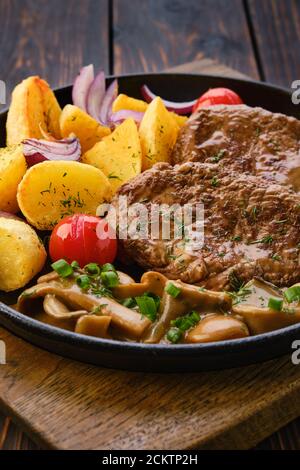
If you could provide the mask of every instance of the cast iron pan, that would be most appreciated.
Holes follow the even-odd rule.
[[[82,361],[107,367],[140,371],[149,371],[172,372],[212,370],[235,367],[265,361],[292,352],[291,346],[293,341],[300,338],[300,324],[258,336],[215,343],[192,345],[148,345],[98,339],[77,334],[44,324],[34,319],[21,314],[5,304],[13,304],[15,300],[11,294],[2,294],[0,298],[0,324],[19,336],[36,345],[58,354]],[[141,98],[139,89],[145,82],[153,91],[167,99],[181,101],[193,99],[211,87],[221,86],[231,88],[237,92],[248,105],[262,107],[274,112],[279,112],[300,118],[299,108],[292,104],[290,91],[277,87],[252,81],[201,75],[171,74],[151,74],[147,75],[135,75],[119,77],[120,91],[134,97]],[[55,92],[62,106],[71,102],[71,87],[64,87]],[[6,111],[0,114],[0,146],[5,146],[5,133]]]

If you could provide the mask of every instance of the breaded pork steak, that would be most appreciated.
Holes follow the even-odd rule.
[[[288,188],[277,184],[273,184],[261,177],[236,173],[222,174],[215,164],[203,164],[196,162],[188,162],[174,167],[165,163],[158,164],[122,186],[112,202],[119,210],[120,221],[125,214],[118,204],[118,196],[127,196],[128,207],[138,202],[149,209],[151,204],[183,204],[199,202],[204,204],[205,216],[204,245],[199,249],[191,249],[190,242],[186,237],[181,239],[159,240],[129,238],[120,242],[128,260],[135,262],[146,269],[157,270],[172,279],[180,279],[185,282],[198,284],[215,289],[229,289],[233,281],[237,280],[244,282],[258,276],[279,286],[287,286],[300,281],[300,196]],[[132,222],[129,216],[128,225]]]
[[[194,161],[211,163],[225,170],[242,173],[246,172],[286,185],[291,185],[295,191],[300,191],[300,121],[282,114],[272,113],[259,107],[253,108],[245,105],[231,106],[224,106],[220,105],[199,109],[181,130],[172,155],[172,163],[175,164],[187,161]]]

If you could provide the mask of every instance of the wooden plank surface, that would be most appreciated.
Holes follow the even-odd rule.
[[[0,368],[0,404],[43,447],[66,449],[141,449],[236,448],[241,449],[251,447],[275,430],[298,415],[300,404],[300,368],[292,365],[289,357],[259,365],[224,371],[193,374],[147,374],[108,370],[71,361],[35,348],[1,329],[0,336],[7,344],[8,365]]]
[[[47,78],[52,86],[61,86],[73,81],[81,66],[92,62],[98,67],[102,67],[107,73],[109,69],[109,43],[108,0],[86,0],[82,1],[74,0],[1,0],[0,11],[0,22],[1,80],[6,81],[8,94],[18,82],[27,76],[37,74]]]
[[[300,42],[300,0],[247,0],[249,4],[249,10],[252,22],[264,77],[266,80],[289,88],[292,82],[300,78],[300,62],[299,58]]]
[[[113,27],[114,67],[115,73],[150,71],[162,70],[182,63],[208,57],[216,60],[254,78],[258,78],[258,74],[242,2],[238,0],[188,0],[188,2],[172,0],[130,0],[130,10],[127,2],[123,0],[113,0]]]
[[[211,59],[207,58],[203,58],[191,62],[179,65],[165,69],[166,72],[170,72],[187,73],[187,69],[190,74],[202,72],[201,73],[209,75],[219,75],[229,77],[234,77],[238,78],[249,79],[249,76],[246,75],[223,64]]]

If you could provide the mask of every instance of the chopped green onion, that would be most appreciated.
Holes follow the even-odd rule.
[[[116,270],[113,264],[109,263],[105,263],[107,264],[102,265],[101,270],[103,272],[109,272],[111,271],[116,272]]]
[[[54,271],[61,277],[64,278],[71,276],[73,273],[73,269],[71,265],[66,261],[64,259],[60,259],[52,264],[51,266]]]
[[[96,263],[89,263],[84,267],[85,271],[87,271],[90,275],[95,276],[99,275],[100,273],[100,268],[98,264]]]
[[[87,290],[91,285],[91,281],[88,275],[82,274],[84,275],[81,275],[76,278],[76,282],[79,287],[84,290]]]
[[[144,295],[139,297],[135,297],[136,302],[142,315],[145,316],[151,320],[152,322],[156,320],[157,314],[157,305],[155,301],[152,297]]]
[[[273,309],[271,310],[281,311],[283,306],[283,300],[270,297],[268,303],[268,308]]]
[[[71,264],[71,267],[74,269],[78,269],[80,266],[78,262],[77,261],[73,261]]]
[[[176,327],[180,329],[182,331],[186,331],[197,324],[200,320],[200,316],[198,312],[194,311],[192,311],[192,312],[184,316],[179,317],[174,320],[171,321],[171,325]]]
[[[118,274],[114,271],[109,271],[105,272],[102,272],[101,275],[101,279],[103,283],[106,287],[111,288],[116,287],[119,283],[119,279]]]
[[[142,295],[144,296],[153,298],[153,299],[155,302],[157,310],[159,309],[160,305],[160,301],[161,301],[160,297],[153,293],[149,292],[146,292]]]
[[[171,321],[171,327],[167,333],[166,337],[169,341],[173,343],[177,343],[181,339],[184,332],[195,326],[199,322],[201,318],[198,312],[193,311],[188,314],[177,318]]]
[[[300,300],[300,285],[295,285],[297,286],[293,286],[287,289],[284,293],[285,298],[287,301],[289,303]]]
[[[168,331],[167,336],[166,336],[169,341],[173,343],[177,343],[181,338],[182,336],[182,332],[179,328],[173,327]]]
[[[175,298],[180,294],[181,290],[181,289],[176,286],[172,283],[168,283],[166,287],[165,286],[165,291],[174,298]]]
[[[122,305],[128,308],[134,308],[137,304],[135,299],[131,297],[129,298],[123,299],[122,301]]]

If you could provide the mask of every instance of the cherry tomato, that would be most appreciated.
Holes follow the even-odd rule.
[[[53,231],[50,238],[49,249],[51,258],[54,262],[59,259],[64,259],[69,262],[77,261],[81,267],[91,262],[95,262],[99,264],[113,263],[115,259],[117,251],[117,243],[116,238],[109,227],[107,221],[98,218],[98,217],[81,214],[76,214],[62,219],[56,226]]]
[[[230,105],[234,105],[243,104],[241,98],[233,91],[227,88],[211,88],[198,99],[193,108],[193,112],[202,107],[210,106],[215,105],[221,104]]]

